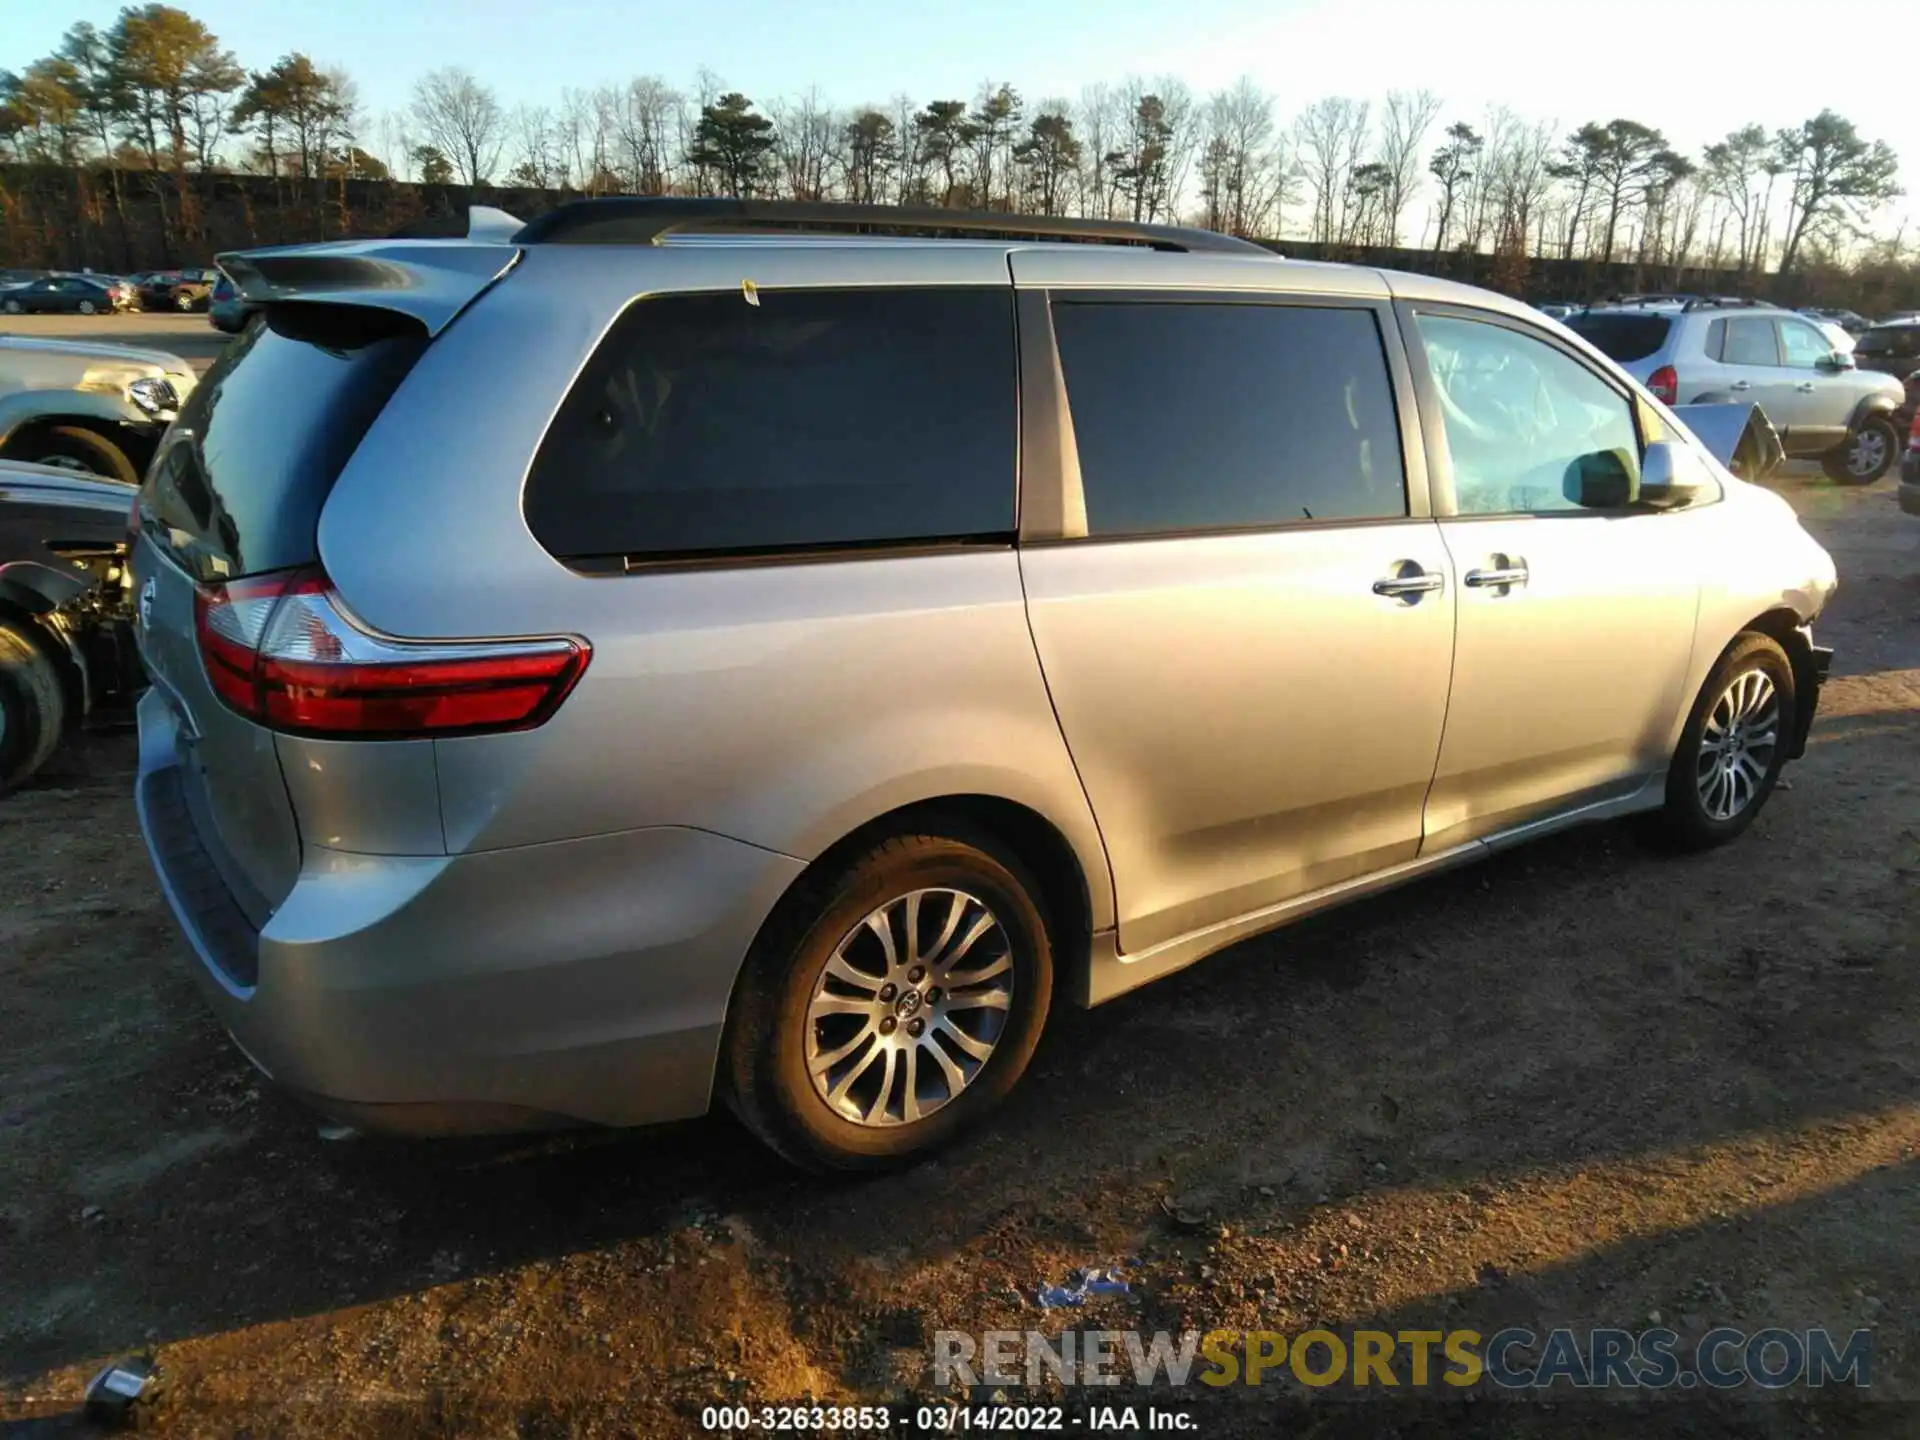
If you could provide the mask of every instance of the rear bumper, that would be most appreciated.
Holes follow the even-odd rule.
[[[178,766],[148,763],[145,744],[137,798],[142,829],[163,890],[195,954],[194,973],[209,1004],[245,1054],[277,1084],[360,1126],[409,1133],[503,1131],[563,1123],[634,1125],[685,1118],[706,1111],[731,987],[753,935],[802,862],[698,830],[658,827],[583,840],[456,856],[362,856],[309,845],[296,886],[260,930],[248,925],[204,853],[183,800]]]

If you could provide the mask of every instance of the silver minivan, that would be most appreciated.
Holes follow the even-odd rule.
[[[1572,824],[1640,813],[1673,847],[1713,846],[1743,831],[1804,743],[1828,659],[1809,629],[1835,585],[1834,567],[1778,497],[1732,478],[1667,409],[1602,355],[1514,300],[1429,278],[1291,261],[1209,232],[990,215],[679,200],[610,200],[566,206],[501,240],[358,242],[221,258],[258,314],[197,389],[146,478],[135,561],[142,651],[154,682],[141,710],[140,820],[215,1012],[256,1066],[322,1111],[364,1126],[432,1133],[697,1116],[720,1094],[778,1151],[810,1167],[867,1168],[924,1152],[996,1104],[1021,1077],[1055,1003],[1098,1004],[1269,927]]]

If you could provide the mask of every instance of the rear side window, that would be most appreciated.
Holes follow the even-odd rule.
[[[1248,303],[1063,302],[1054,304],[1053,320],[1077,445],[1090,536],[1130,536],[1395,517],[1407,514],[1404,471],[1393,395],[1377,323],[1371,310]]]
[[[1768,317],[1733,317],[1726,321],[1727,329],[1722,354],[1723,363],[1731,365],[1778,366],[1780,361],[1774,322]]]
[[[200,580],[211,582],[310,563],[317,558],[317,523],[324,501],[355,448],[428,343],[424,328],[395,312],[352,306],[288,305],[269,308],[265,319],[234,340],[189,397],[146,481],[144,506],[153,520],[148,532]]]
[[[1860,337],[1856,347],[1856,354],[1920,359],[1920,324],[1873,328]]]
[[[759,291],[753,304],[739,291],[668,296],[636,303],[616,322],[562,405],[533,464],[523,501],[529,528],[548,552],[563,558],[670,558],[1011,536],[1016,528],[1016,364],[1011,290],[994,288]]]
[[[1590,313],[1571,316],[1565,324],[1617,363],[1631,363],[1655,354],[1665,344],[1672,322],[1668,317],[1650,314]]]

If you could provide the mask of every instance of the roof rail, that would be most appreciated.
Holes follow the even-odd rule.
[[[672,233],[736,229],[869,233],[927,232],[970,237],[1063,240],[1141,245],[1168,252],[1219,252],[1273,256],[1273,252],[1254,242],[1204,229],[1144,223],[963,210],[931,206],[881,206],[826,202],[752,200],[708,197],[611,197],[568,202],[534,219],[512,236],[512,243],[655,244]]]
[[[1751,298],[1719,296],[1696,297],[1687,301],[1683,309],[1689,312],[1704,309],[1765,307],[1772,308],[1770,302]]]

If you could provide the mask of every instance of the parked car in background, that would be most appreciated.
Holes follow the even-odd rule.
[[[145,309],[184,312],[206,310],[210,302],[211,292],[219,274],[218,269],[209,267],[188,269],[156,276],[141,289],[141,303]]]
[[[1911,319],[1876,325],[1861,335],[1854,351],[1854,358],[1860,369],[1889,375],[1902,380],[1906,391],[1904,403],[1894,418],[1897,426],[1907,424],[1920,409],[1920,316]]]
[[[1911,420],[1908,444],[1902,460],[1898,497],[1901,510],[1910,515],[1920,516],[1920,408],[1916,408]]]
[[[1869,327],[1872,322],[1855,312],[1843,309],[1813,308],[1804,308],[1797,313],[1819,321],[1829,322],[1838,326],[1850,335],[1857,336]]]
[[[222,257],[245,296],[266,307],[192,395],[141,488],[134,559],[147,667],[136,800],[151,857],[219,1021],[276,1081],[356,1124],[409,1131],[680,1119],[723,1094],[774,1149],[810,1167],[867,1168],[917,1156],[992,1109],[1022,1075],[1055,1001],[1102,1002],[1275,925],[1567,825],[1643,811],[1676,845],[1703,849],[1741,833],[1805,743],[1827,657],[1809,630],[1834,587],[1834,565],[1776,495],[1737,480],[1620,366],[1516,300],[1434,278],[1287,260],[1204,231],[930,209],[622,199],[561,206],[501,242],[382,241]],[[791,234],[837,223],[920,234]],[[788,232],[713,235],[730,220]]]
[[[84,276],[62,275],[43,278],[9,290],[0,291],[0,310],[7,314],[72,313],[86,315],[115,313],[129,304],[129,292],[123,287],[117,288],[110,282]]]
[[[0,458],[58,466],[132,483],[139,479],[163,432],[195,385],[195,372],[179,356],[116,345],[0,334]]]
[[[127,520],[136,489],[130,484],[75,474],[71,471],[0,460],[0,794],[23,782],[44,763],[64,735],[83,724],[131,716],[130,702],[143,682],[132,632],[132,586],[127,560]]]
[[[1902,438],[1893,418],[1905,406],[1905,389],[1891,376],[1856,368],[1854,356],[1837,351],[1831,338],[1814,322],[1795,312],[1744,303],[1694,300],[1684,303],[1591,309],[1566,321],[1569,327],[1610,356],[1669,405],[1739,400],[1759,404],[1778,432],[1789,457],[1818,459],[1829,477],[1841,483],[1866,484],[1882,477],[1897,460]]]
[[[226,333],[238,333],[258,307],[241,297],[231,279],[223,273],[217,278],[212,289],[208,310],[209,322],[214,328]]]

